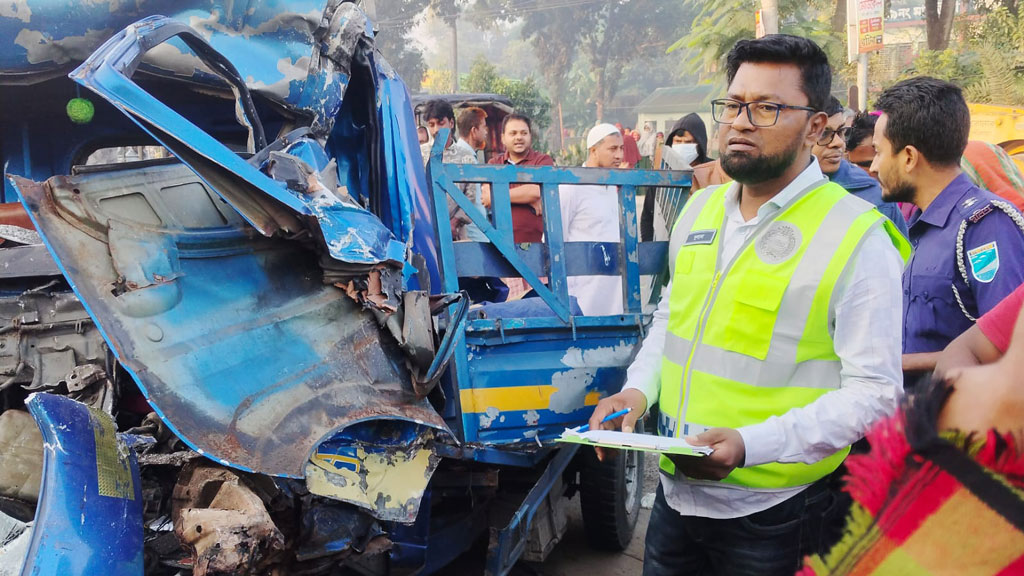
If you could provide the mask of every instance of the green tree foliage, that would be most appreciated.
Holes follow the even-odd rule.
[[[375,45],[404,81],[412,92],[420,91],[426,65],[423,54],[415,45],[410,36],[411,29],[416,20],[429,6],[429,0],[389,0],[385,2],[377,2],[377,23],[379,31],[375,39]]]
[[[627,2],[616,0],[477,0],[477,11],[487,13],[491,18],[523,21],[523,37],[531,41],[541,65],[541,72],[556,102],[561,102],[567,86],[566,80],[578,58],[585,57],[593,80],[588,99],[593,105],[598,122],[603,119],[605,107],[617,94],[624,69],[631,63],[661,54],[689,21],[677,0],[631,0]]]
[[[474,93],[496,93],[495,88],[502,79],[498,73],[496,67],[483,57],[478,57],[474,62],[468,75],[463,79],[461,83],[467,92]]]
[[[491,93],[506,96],[511,100],[515,111],[531,118],[538,132],[543,132],[551,123],[551,103],[541,92],[534,78],[530,77],[524,80],[507,79],[500,76],[495,66],[480,56],[474,63],[469,73],[461,82],[462,89],[471,93]]]
[[[738,40],[755,38],[755,20],[754,15],[760,4],[757,0],[718,0],[712,3],[701,0],[684,0],[684,3],[699,10],[690,31],[676,41],[667,49],[671,52],[680,51],[688,55],[689,71],[709,79],[722,80],[725,70],[725,57]],[[834,68],[842,74],[847,74],[845,47],[845,4],[845,0],[781,0],[779,4],[780,20],[780,32],[811,38],[824,48]]]
[[[943,50],[925,50],[918,55],[912,67],[901,74],[900,79],[918,75],[927,75],[946,80],[964,88],[965,97],[972,102],[1014,106],[1024,106],[1024,20],[1015,1],[1007,0],[1000,3],[990,10],[979,14],[977,18],[964,22],[953,46]]]
[[[404,81],[412,92],[421,91],[423,78],[427,68],[423,53],[416,45],[411,37],[413,26],[424,13],[429,10],[434,12],[448,24],[457,19],[469,0],[385,0],[376,2],[378,34],[375,40],[376,46]]]
[[[976,81],[966,87],[964,96],[971,102],[1019,106],[1024,105],[1024,89],[1020,75],[1014,65],[1012,59],[1008,59],[1004,51],[991,45],[985,45],[978,49],[981,70],[982,74]]]
[[[981,71],[976,55],[972,52],[963,53],[954,49],[944,50],[924,50],[915,58],[914,67],[906,71],[900,76],[900,80],[914,76],[924,75],[955,83],[962,86],[970,84],[977,79]]]

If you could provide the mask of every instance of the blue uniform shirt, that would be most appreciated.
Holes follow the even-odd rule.
[[[879,211],[893,222],[896,227],[904,236],[908,238],[908,229],[907,224],[897,204],[893,202],[886,202],[882,200],[882,192],[880,184],[866,172],[843,159],[835,173],[827,175],[831,181],[841,186],[850,193],[876,206]]]
[[[933,352],[941,350],[974,323],[962,312],[951,286],[956,287],[967,311],[975,318],[987,312],[1024,281],[1024,234],[1010,216],[990,203],[1002,201],[999,197],[972,184],[966,175],[961,174],[948,185],[925,211],[916,213],[909,222],[909,238],[915,250],[903,274],[904,304],[903,353]],[[963,245],[964,263],[969,282],[965,282],[957,265],[957,237],[960,226],[967,219]]]

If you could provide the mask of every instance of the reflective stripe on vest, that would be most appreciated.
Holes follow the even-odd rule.
[[[840,365],[832,339],[834,287],[872,228],[886,224],[876,209],[834,184],[821,181],[803,191],[772,217],[760,223],[730,263],[720,262],[726,186],[705,190],[693,199],[701,201],[682,214],[672,232],[673,280],[668,331],[663,355],[659,426],[662,434],[680,436],[698,433],[712,426],[738,427],[754,424],[808,404],[840,385]],[[736,470],[724,481],[757,488],[780,488],[808,484],[832,472],[846,455],[848,448],[813,465],[775,463]],[[672,463],[663,457],[662,468],[674,474]]]

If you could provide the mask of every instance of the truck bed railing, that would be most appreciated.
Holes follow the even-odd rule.
[[[459,290],[458,278],[468,276],[522,277],[537,293],[563,325],[570,325],[571,317],[567,278],[578,275],[619,275],[622,279],[624,315],[642,315],[640,276],[658,273],[664,268],[667,256],[667,242],[639,243],[635,192],[638,187],[688,189],[691,184],[691,172],[600,169],[574,167],[472,165],[443,163],[442,155],[448,132],[443,128],[436,137],[428,165],[434,204],[443,292]],[[618,187],[620,242],[564,242],[558,187],[563,184],[592,184]],[[539,245],[517,246],[513,237],[510,184],[533,183],[541,186],[545,242]],[[452,198],[490,242],[454,242],[448,222],[447,197]],[[493,219],[481,214],[471,200],[457,187],[456,183],[490,184]]]

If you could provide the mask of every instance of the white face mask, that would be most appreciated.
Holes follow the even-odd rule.
[[[691,165],[698,155],[697,147],[697,143],[677,143],[672,145],[672,149],[677,152],[686,165]]]

